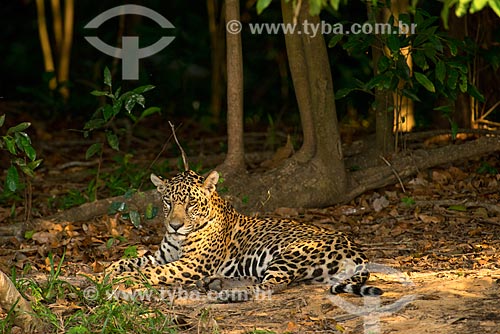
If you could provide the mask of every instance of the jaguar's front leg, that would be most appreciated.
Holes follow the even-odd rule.
[[[158,250],[153,255],[149,251],[142,257],[130,259],[121,259],[111,264],[105,271],[106,274],[110,274],[111,276],[115,276],[123,272],[132,272],[138,270],[139,268],[154,267],[176,261],[182,256],[182,244],[185,237],[174,234],[166,233],[162,240]]]
[[[183,259],[154,267],[150,267],[140,268],[134,271],[129,271],[121,273],[117,278],[122,279],[128,282],[141,283],[145,282],[152,285],[190,285],[194,284],[200,280],[205,276],[203,272],[201,272],[200,267],[191,261],[187,261]]]

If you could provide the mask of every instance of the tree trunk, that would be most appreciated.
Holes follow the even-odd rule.
[[[381,90],[375,89],[375,99],[374,108],[376,123],[376,149],[378,154],[386,155],[388,153],[394,151],[394,138],[393,134],[394,120],[394,104],[392,92],[388,90]],[[374,75],[379,75],[378,65],[379,61],[384,54],[384,46],[380,39],[377,38],[371,48],[372,50],[372,55]],[[370,22],[385,22],[385,16],[383,11],[372,4],[372,2],[368,1],[367,6],[368,17]]]
[[[261,175],[238,175],[237,177],[227,178],[225,183],[231,194],[236,195],[233,200],[246,199],[246,203],[240,202],[237,206],[248,211],[268,211],[281,206],[300,207],[319,207],[335,203],[341,200],[345,192],[347,182],[342,153],[334,100],[333,85],[325,41],[321,33],[314,36],[303,34],[286,34],[286,43],[290,70],[296,93],[304,134],[304,144],[299,152],[284,162],[282,166]],[[303,2],[298,10],[299,27],[306,19],[310,24],[319,24],[319,16],[313,17],[309,14],[308,2]],[[283,0],[282,5],[284,24],[292,24],[294,19],[294,10],[292,2],[287,3]]]
[[[313,105],[311,87],[309,83],[308,70],[304,52],[304,44],[305,40],[299,36],[293,36],[293,34],[285,34],[285,40],[287,53],[289,64],[293,63],[295,66],[290,66],[290,70],[293,80],[294,88],[300,113],[303,136],[303,142],[301,148],[295,156],[296,161],[305,162],[311,159],[315,155],[316,143],[314,131],[313,111],[312,113]],[[282,12],[284,24],[293,23],[294,13],[293,7],[288,3],[282,0]],[[300,18],[301,22],[304,19]]]
[[[469,97],[467,93],[458,92],[457,98],[454,102],[454,110],[453,119],[457,124],[461,128],[465,128],[469,129],[472,125],[472,112]],[[449,26],[450,28],[449,32],[450,36],[457,39],[462,41],[466,38],[467,34],[467,21],[468,15],[458,18],[453,10],[451,11],[449,17]],[[469,73],[469,81],[475,73]],[[472,65],[470,68],[473,69]]]
[[[223,164],[219,169],[224,174],[236,173],[245,169],[244,155],[243,128],[243,60],[242,55],[241,32],[234,33],[231,29],[226,29],[227,51],[227,108],[227,117],[228,149],[227,156]],[[226,0],[226,25],[230,22],[240,22],[240,13],[239,0]]]
[[[210,41],[211,49],[211,90],[210,111],[212,115],[212,122],[217,125],[220,120],[223,100],[224,80],[223,72],[225,60],[224,53],[225,48],[224,19],[224,9],[220,2],[222,1],[211,0],[207,0],[207,7],[209,22]],[[219,18],[219,13],[221,14]]]

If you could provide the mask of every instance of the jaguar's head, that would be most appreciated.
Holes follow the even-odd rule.
[[[151,180],[156,187],[161,196],[165,220],[165,224],[169,233],[178,234],[186,237],[190,232],[195,231],[205,226],[212,214],[211,210],[210,201],[215,192],[219,176],[218,172],[213,171],[205,178],[190,170],[179,174],[168,180],[163,180],[154,174],[151,174]]]

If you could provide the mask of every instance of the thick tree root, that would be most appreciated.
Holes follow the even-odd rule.
[[[34,316],[33,310],[29,302],[22,297],[15,287],[11,280],[0,270],[0,308],[9,313],[13,318],[14,325],[19,326],[25,333],[39,331],[43,330],[39,319]]]
[[[292,159],[284,162],[282,167],[264,173],[254,174],[243,173],[225,175],[225,181],[222,186],[229,190],[229,198],[237,208],[246,212],[271,211],[279,207],[315,207],[326,206],[349,201],[365,192],[398,182],[398,177],[404,179],[413,176],[420,170],[477,156],[489,154],[500,150],[500,137],[485,137],[458,145],[450,145],[439,148],[413,151],[393,157],[390,165],[383,165],[349,173],[348,186],[349,191],[340,196],[333,191],[329,190],[328,180],[336,176],[324,170],[317,160],[301,165]],[[104,199],[67,210],[45,219],[39,219],[34,221],[31,227],[35,229],[46,220],[55,221],[87,221],[106,214],[112,202],[125,202],[130,208],[143,209],[150,203],[160,206],[159,199],[155,190],[138,193],[127,199],[122,196]],[[12,226],[12,234],[7,231],[2,231],[3,235],[20,235],[20,226]]]

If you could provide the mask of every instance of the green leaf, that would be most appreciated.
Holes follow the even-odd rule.
[[[129,189],[124,193],[123,197],[126,199],[131,199],[132,197],[136,192],[136,190],[134,189]]]
[[[387,57],[385,56],[381,56],[383,57],[380,57],[377,67],[378,73],[386,72],[385,71],[389,68],[391,64],[391,60]]]
[[[387,45],[392,52],[396,52],[399,51],[400,47],[400,43],[398,35],[392,34],[388,36],[387,41]]]
[[[340,3],[340,0],[330,0],[330,5],[333,9],[334,11],[338,11]]]
[[[113,102],[112,110],[113,108],[113,115],[118,115],[118,114],[121,110],[123,103],[121,99],[118,99]]]
[[[112,117],[116,115],[112,106],[108,104],[106,104],[102,109],[102,114],[105,122],[108,122]]]
[[[32,169],[30,170],[35,170],[43,161],[43,159],[40,159],[32,161],[27,164],[28,168]]]
[[[311,16],[315,16],[320,14],[322,6],[322,0],[309,0],[309,11]]]
[[[141,105],[144,109],[145,105],[145,99],[143,95],[133,93],[135,94],[131,94],[126,100],[125,98],[125,108],[129,114],[132,110],[134,108],[135,104],[137,104]]]
[[[13,137],[9,136],[5,136],[3,137],[2,137],[4,141],[8,151],[12,154],[16,156],[17,152],[15,141]]]
[[[141,120],[155,113],[157,113],[161,111],[161,108],[157,107],[150,107],[146,109],[141,113],[141,114],[139,118]]]
[[[409,81],[410,79],[411,70],[410,69],[406,60],[404,57],[400,57],[397,61],[396,64],[396,73],[399,77],[406,81]]]
[[[468,211],[467,210],[467,208],[463,205],[452,205],[447,208],[450,210],[464,212]]]
[[[98,129],[105,125],[107,123],[103,120],[105,119],[97,118],[96,119],[92,119],[89,121],[85,123],[84,128],[86,130],[91,130]]]
[[[456,88],[457,83],[459,75],[459,72],[456,70],[452,68],[449,70],[447,83],[448,87],[452,90],[455,90]]]
[[[115,214],[119,212],[123,212],[127,210],[127,206],[125,202],[112,202],[108,209],[108,214]]]
[[[140,226],[141,222],[141,218],[139,212],[135,210],[132,210],[129,212],[130,220],[135,227],[137,228]]]
[[[5,120],[5,115],[6,114],[0,116],[0,126],[1,128],[4,124]]]
[[[418,102],[422,102],[421,101],[415,93],[407,89],[402,89],[401,91],[403,95],[409,98],[414,101]]]
[[[36,153],[35,149],[30,145],[32,144],[28,144],[24,146],[24,152],[25,152],[27,157],[32,161],[34,161],[36,158]]]
[[[411,197],[403,197],[401,200],[401,202],[407,206],[410,206],[415,204],[416,203],[414,199]]]
[[[34,230],[27,230],[26,232],[25,230],[24,237],[24,238],[28,240],[31,239],[32,239],[33,236],[35,232]]]
[[[16,145],[22,152],[26,153],[26,149],[27,147],[31,147],[31,141],[28,135],[24,132],[16,132],[14,136],[15,137]]]
[[[452,140],[456,140],[459,128],[458,125],[458,123],[454,121],[450,121],[451,125],[451,134]]]
[[[124,250],[124,254],[122,258],[128,259],[133,258],[137,258],[138,256],[137,246],[129,246]]]
[[[259,15],[270,5],[272,0],[258,0],[256,6],[258,16]]]
[[[118,137],[114,132],[110,131],[106,131],[106,135],[107,141],[110,147],[115,150],[118,151],[119,151],[119,142]]]
[[[475,98],[477,100],[481,102],[485,102],[485,98],[484,97],[474,85],[468,84],[468,88],[467,90],[468,94]]]
[[[494,3],[496,1],[480,0],[473,0],[470,7],[469,12],[471,14],[475,13],[481,10],[485,7],[488,2],[492,2]]]
[[[453,109],[453,105],[451,104],[447,104],[449,105],[444,105],[437,107],[433,108],[433,110],[438,111],[440,111],[444,113],[444,114],[451,113]]]
[[[374,88],[383,89],[384,87],[385,82],[387,78],[384,74],[380,75],[376,75],[366,83],[365,88],[365,89],[370,90]]]
[[[489,5],[496,14],[496,15],[500,17],[500,2],[496,0],[490,0],[489,3]]]
[[[351,92],[357,89],[355,88],[341,88],[343,89],[339,89],[335,95],[335,99],[341,99],[345,97]]]
[[[12,192],[15,192],[19,187],[19,175],[16,167],[12,165],[11,165],[7,171],[6,183],[7,189],[8,189]]]
[[[94,143],[88,148],[86,152],[85,157],[87,160],[91,158],[93,156],[98,153],[100,154],[102,151],[102,143]]]
[[[435,88],[433,83],[423,74],[418,72],[415,72],[414,74],[417,81],[418,82],[426,89],[429,91],[434,93],[435,92]]]
[[[153,205],[152,203],[148,203],[146,208],[145,215],[146,219],[151,219],[155,218],[158,212],[158,208],[154,206]]]
[[[34,177],[34,171],[27,165],[26,165],[23,160],[23,163],[19,165],[20,168],[23,173],[31,177]]]
[[[464,74],[463,73],[460,77],[459,88],[462,93],[465,93],[467,90],[468,84],[468,80],[466,75]]]
[[[8,129],[6,134],[9,135],[18,132],[23,131],[29,127],[30,127],[31,123],[29,122],[21,122],[23,123],[19,123],[19,124]]]
[[[428,66],[425,56],[422,54],[424,53],[416,52],[412,55],[414,63],[424,71],[428,69],[429,68],[429,64]]]
[[[113,246],[115,240],[116,240],[115,238],[111,238],[107,240],[106,244],[106,248],[109,249]]]
[[[335,34],[330,40],[328,44],[328,47],[331,48],[335,47],[338,43],[338,42],[342,40],[343,36],[342,34]]]
[[[102,96],[110,96],[111,94],[109,92],[103,91],[94,90],[90,92],[91,95],[99,97]]]
[[[448,46],[450,50],[450,54],[453,56],[456,56],[458,52],[458,46],[456,42],[452,40],[450,40]]]
[[[107,67],[105,67],[104,72],[104,84],[110,87],[111,89],[112,83],[111,74],[109,68]]]
[[[143,85],[145,86],[141,86],[134,89],[131,91],[137,94],[141,94],[145,92],[149,91],[155,88],[155,86],[153,85]]]
[[[435,71],[436,75],[436,79],[442,84],[444,84],[444,80],[446,75],[446,67],[444,63],[445,62],[439,61],[436,65]]]

